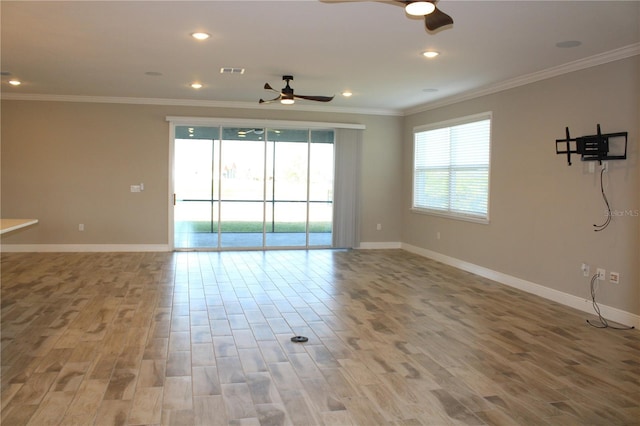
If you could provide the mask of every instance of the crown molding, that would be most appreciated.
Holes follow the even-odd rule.
[[[405,116],[427,111],[488,95],[533,83],[565,74],[632,57],[640,54],[640,42],[600,54],[570,62],[565,64],[511,79],[481,88],[431,102],[407,109],[403,110],[403,115]]]
[[[511,89],[554,77],[635,56],[640,54],[640,42],[547,69],[528,74],[470,91],[437,100],[402,110],[389,109],[355,108],[297,104],[294,111],[338,113],[364,115],[405,116],[427,111]],[[103,103],[149,105],[201,107],[210,108],[272,110],[292,110],[291,106],[276,104],[262,106],[247,102],[211,101],[179,99],[94,96],[72,95],[36,94],[0,93],[0,100]]]
[[[292,110],[291,106],[276,104],[265,106],[259,106],[254,103],[244,102],[218,101],[208,101],[184,99],[152,98],[118,97],[74,95],[40,94],[0,93],[0,100],[38,101],[53,102],[74,102],[97,103],[129,104],[144,105],[177,106],[234,109],[277,110]],[[297,104],[294,111],[338,113],[364,115],[402,116],[402,112],[398,110],[365,108],[357,108],[322,106]]]

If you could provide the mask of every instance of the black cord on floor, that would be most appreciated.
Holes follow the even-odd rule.
[[[634,326],[626,327],[618,327],[610,325],[606,319],[601,314],[600,309],[596,301],[596,286],[595,284],[598,278],[599,274],[594,274],[591,279],[590,286],[591,295],[592,299],[592,303],[595,311],[598,316],[599,324],[592,323],[588,320],[585,321],[590,325],[597,328],[611,328],[617,330],[630,330],[635,328]]]

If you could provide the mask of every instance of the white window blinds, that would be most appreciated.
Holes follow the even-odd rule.
[[[414,129],[413,210],[486,222],[488,217],[491,113],[483,114]]]

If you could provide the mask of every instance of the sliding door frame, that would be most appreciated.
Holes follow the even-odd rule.
[[[313,130],[334,128],[332,129],[342,129],[365,130],[367,127],[361,124],[349,123],[336,123],[278,120],[244,119],[222,118],[192,117],[168,116],[166,118],[170,125],[169,144],[169,166],[168,201],[167,205],[168,209],[168,240],[169,246],[172,251],[176,251],[174,236],[174,219],[175,169],[175,135],[176,127],[181,126],[187,126],[222,127],[269,128],[292,129],[306,129]],[[307,227],[309,212],[307,208]],[[309,237],[307,228],[307,244]],[[261,250],[266,249],[263,247],[256,249]],[[309,185],[308,179],[306,184]]]

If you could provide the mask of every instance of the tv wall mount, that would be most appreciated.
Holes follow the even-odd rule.
[[[581,156],[581,161],[597,161],[602,165],[602,161],[615,160],[622,160],[626,159],[627,153],[627,144],[628,132],[609,133],[605,134],[601,133],[600,123],[597,126],[597,134],[571,138],[569,128],[566,127],[566,139],[556,139],[556,154],[566,154],[568,165],[572,165],[571,158],[571,154],[577,154]],[[610,152],[615,148],[615,153]]]

